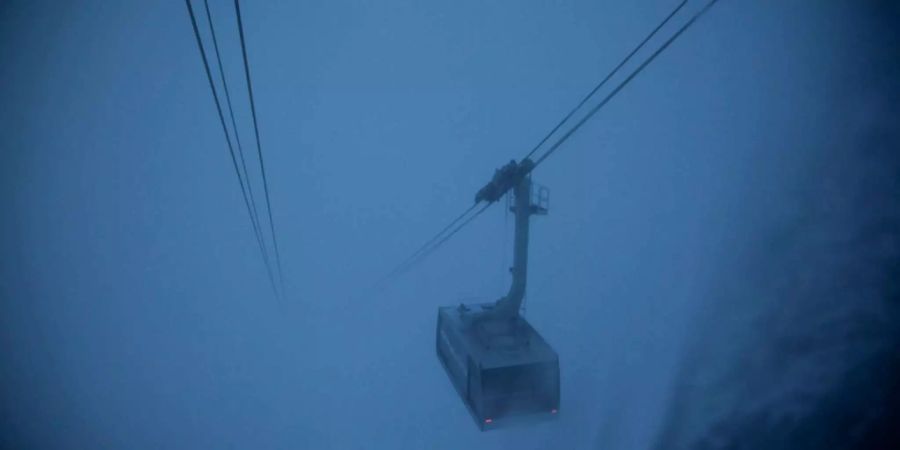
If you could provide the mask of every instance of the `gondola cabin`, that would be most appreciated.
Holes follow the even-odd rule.
[[[517,315],[513,318],[490,318],[494,303],[475,305],[439,308],[436,344],[438,356],[452,383],[479,427],[483,430],[499,426],[514,419],[523,419],[527,416],[555,415],[559,408],[559,361],[556,353],[523,317]]]

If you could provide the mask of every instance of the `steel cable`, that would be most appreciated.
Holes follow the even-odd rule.
[[[253,92],[247,53],[241,13],[240,11],[239,0],[234,0],[235,7],[245,73],[253,123],[263,184],[266,203],[275,256],[281,287],[283,293],[284,287],[284,280],[282,266],[273,217],[270,197],[260,140],[260,136]]]
[[[600,89],[645,45],[648,41],[680,11],[687,2],[687,0],[683,0],[680,4],[672,10],[670,14],[662,21],[615,67],[553,128],[522,160],[529,158],[564,124]]]
[[[263,243],[260,239],[261,236],[254,220],[252,211],[248,197],[237,161],[232,143],[227,128],[222,110],[221,105],[215,86],[204,47],[202,41],[194,12],[190,0],[185,0],[192,23],[193,29],[200,52],[209,84],[213,95],[221,125],[225,134],[230,156],[237,176],[243,197],[252,225],[254,229],[269,279],[276,296],[278,295],[271,267],[268,260]]]

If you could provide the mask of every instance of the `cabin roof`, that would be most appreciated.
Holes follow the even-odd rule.
[[[493,307],[493,303],[476,304],[442,307],[439,310],[445,326],[453,328],[456,334],[461,337],[460,344],[466,347],[464,353],[471,355],[474,361],[483,369],[488,369],[537,363],[558,362],[557,354],[532,326],[521,316],[511,319],[486,319],[486,314]]]

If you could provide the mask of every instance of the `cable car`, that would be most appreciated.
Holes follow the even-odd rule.
[[[548,196],[546,189],[540,188],[536,203],[533,198],[530,172],[533,165],[527,158],[520,163],[513,163],[496,172],[494,178],[476,194],[476,201],[496,201],[507,191],[514,188],[515,235],[514,264],[511,270],[513,277],[512,285],[507,295],[492,303],[440,307],[438,311],[436,342],[437,355],[456,390],[481,430],[493,429],[505,424],[530,419],[553,418],[559,410],[560,391],[559,360],[557,353],[519,313],[525,290],[527,270],[527,251],[530,215],[547,213]]]
[[[493,313],[494,303],[439,308],[437,334],[437,354],[452,383],[479,427],[483,430],[496,427],[510,419],[519,419],[529,415],[554,415],[558,412],[560,392],[558,355],[521,315],[511,319],[485,318]]]

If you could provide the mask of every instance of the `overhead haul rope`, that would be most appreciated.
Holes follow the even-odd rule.
[[[466,210],[455,218],[435,235],[421,246],[386,276],[385,279],[393,277],[403,272],[416,260],[418,256],[441,237],[446,232],[459,222],[477,207],[477,203],[471,206]]]
[[[710,0],[702,9],[696,13],[652,54],[645,60],[624,80],[598,104],[595,106],[578,122],[552,146],[542,155],[535,161],[532,171],[552,154],[588,120],[600,110],[626,86],[668,47],[689,28],[719,0]]]
[[[280,256],[273,217],[269,191],[266,174],[263,155],[261,147],[259,130],[252,86],[246,46],[241,13],[240,11],[239,0],[234,0],[235,7],[245,73],[251,109],[252,117],[259,160],[268,214],[270,229],[272,235],[273,245],[282,293],[284,289],[284,279]]]
[[[582,126],[600,110],[690,27],[719,0],[710,0],[703,8],[696,13],[681,27],[634,70],[605,97],[599,104],[594,107],[579,121],[535,161],[531,171],[544,161],[552,154]],[[386,282],[391,278],[404,272],[422,261],[494,203],[488,203],[481,209],[464,221],[448,235],[440,237],[454,224],[470,213],[478,203],[463,212],[457,219],[432,238],[403,263],[391,272],[382,282]],[[683,0],[635,49],[631,51],[615,69],[606,77],[534,148],[529,152],[523,160],[532,155],[548,139],[610,78],[635,54],[683,7],[687,1]]]
[[[214,99],[221,124],[226,137],[228,148],[239,183],[243,197],[251,222],[253,226],[271,285],[277,296],[277,291],[272,272],[263,243],[260,239],[260,234],[255,222],[245,186],[240,172],[232,143],[226,125],[221,105],[213,80],[206,53],[200,35],[195,15],[190,0],[185,0],[191,20],[194,32],[201,55],[207,77]]]
[[[214,22],[212,18],[208,0],[204,0],[204,6],[214,47],[217,63],[232,127],[240,161],[243,172],[243,177],[246,183],[247,190],[252,211],[252,218],[254,221],[254,229],[261,244],[264,257],[268,262],[268,256],[265,246],[265,240],[262,235],[259,225],[259,217],[252,188],[252,184],[248,172],[237,125],[235,120],[234,111],[225,75],[217,38],[214,27]]]
[[[483,207],[479,209],[472,215],[462,222],[448,234],[436,242],[429,248],[423,252],[408,265],[403,268],[403,272],[407,270],[411,267],[421,262],[445,243],[462,229],[480,215],[492,205],[492,203],[486,203]]]
[[[554,134],[597,92],[651,39],[664,26],[680,11],[687,2],[687,0],[682,0],[682,2],[674,8],[666,18],[662,21],[617,65],[561,120],[556,125],[538,144],[534,146],[531,150],[522,160],[529,158]]]

